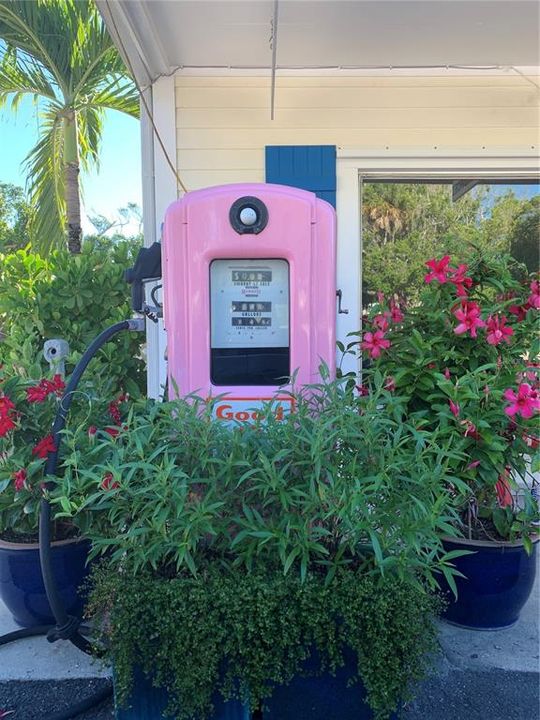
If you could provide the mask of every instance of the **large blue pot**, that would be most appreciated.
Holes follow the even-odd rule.
[[[0,598],[7,607],[17,624],[24,627],[56,623],[47,599],[43,582],[39,558],[39,546],[35,544],[19,544],[0,541]],[[81,616],[84,600],[77,590],[88,573],[87,560],[90,544],[88,540],[81,539],[54,542],[52,546],[52,567],[54,576],[57,582],[60,594],[68,613]]]
[[[443,617],[448,622],[471,629],[487,630],[509,627],[515,623],[533,588],[536,572],[537,543],[534,544],[532,554],[528,556],[521,543],[479,541],[456,539],[444,541],[445,550],[469,550],[475,553],[459,557],[452,561],[455,566],[465,577],[456,579],[458,597],[456,601],[447,586],[443,587],[449,603]]]
[[[263,716],[264,720],[371,720],[374,716],[366,700],[366,692],[361,680],[348,687],[349,679],[357,677],[357,665],[355,657],[351,654],[345,657],[345,665],[337,670],[335,676],[325,673],[321,675],[308,677],[295,676],[288,686],[276,686],[271,697],[265,701]],[[305,663],[304,668],[307,674],[316,672],[319,664],[314,658]]]
[[[168,701],[168,695],[165,689],[154,687],[140,670],[136,670],[132,692],[126,707],[116,707],[116,720],[123,720],[171,720],[170,716],[164,714]],[[210,720],[250,720],[251,716],[248,706],[238,701],[232,701],[224,702],[219,695],[213,698],[215,710]]]

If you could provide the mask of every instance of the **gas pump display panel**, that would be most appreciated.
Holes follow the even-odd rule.
[[[211,330],[211,380],[214,385],[281,385],[287,382],[290,372],[289,311],[289,266],[287,261],[280,259],[263,260],[257,259],[239,259],[235,260],[214,260],[210,266]]]

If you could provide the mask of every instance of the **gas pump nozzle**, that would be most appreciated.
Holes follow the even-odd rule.
[[[124,278],[127,283],[132,285],[132,307],[135,312],[152,316],[152,314],[162,317],[162,310],[161,306],[151,307],[145,304],[144,283],[161,279],[162,272],[161,267],[161,243],[155,242],[149,247],[140,249],[133,267],[125,270]]]

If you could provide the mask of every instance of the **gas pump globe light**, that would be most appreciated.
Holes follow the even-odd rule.
[[[240,211],[239,218],[241,223],[247,226],[253,226],[257,221],[258,217],[257,213],[255,209],[250,207],[245,207]]]

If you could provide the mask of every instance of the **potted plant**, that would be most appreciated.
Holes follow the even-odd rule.
[[[456,553],[443,550],[440,533],[456,519],[447,473],[453,452],[439,442],[438,430],[428,432],[405,420],[402,402],[381,386],[368,397],[354,397],[340,381],[295,393],[295,412],[279,421],[269,411],[252,424],[229,427],[212,419],[211,407],[199,400],[134,404],[118,437],[101,437],[88,449],[83,429],[66,437],[65,474],[52,499],[59,518],[69,517],[93,542],[92,556],[106,553],[106,559],[94,575],[89,611],[101,620],[115,670],[116,695],[121,719],[174,717],[178,720],[238,718],[260,706],[263,718],[309,718],[313,720],[388,718],[429,666],[436,643],[433,618],[438,602],[432,591],[441,572],[452,581],[451,561]]]
[[[18,624],[24,626],[53,624],[54,620],[46,595],[41,575],[37,540],[39,505],[45,490],[43,472],[48,452],[55,449],[50,429],[65,386],[64,380],[60,374],[34,380],[22,376],[21,367],[9,374],[5,366],[0,371],[0,597]],[[68,520],[55,521],[53,532],[53,567],[66,608],[71,613],[82,612],[82,600],[77,591],[87,571],[86,566],[89,547],[88,541],[81,538],[78,529]],[[99,401],[95,391],[87,384],[82,394],[88,401],[78,404],[79,423],[84,416],[90,437],[97,429],[98,418],[103,416],[103,403]],[[112,423],[120,423],[120,401],[110,403],[110,432],[117,432]]]
[[[406,403],[408,420],[442,433],[453,451],[451,488],[460,508],[458,521],[451,523],[462,538],[446,542],[449,549],[466,548],[474,552],[456,559],[456,566],[465,577],[457,577],[459,598],[449,603],[446,619],[465,626],[483,628],[505,627],[515,622],[534,582],[538,527],[537,480],[533,475],[538,469],[538,412],[540,408],[537,323],[540,304],[540,285],[537,278],[527,276],[524,269],[510,257],[475,251],[465,263],[453,263],[449,256],[427,261],[426,287],[417,304],[405,308],[396,298],[379,297],[366,318],[367,327],[361,345],[372,367],[384,375],[387,388]],[[369,369],[365,389],[369,386]]]

